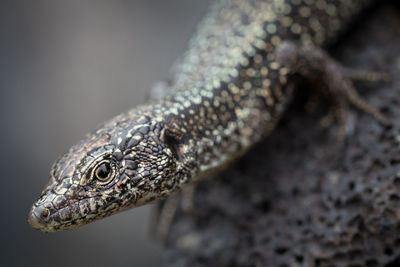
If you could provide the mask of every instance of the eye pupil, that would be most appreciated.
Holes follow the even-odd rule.
[[[110,164],[108,163],[101,163],[103,164],[99,165],[96,171],[96,175],[98,179],[103,180],[107,179],[109,177],[111,170]]]

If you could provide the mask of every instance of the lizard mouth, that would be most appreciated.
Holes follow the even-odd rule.
[[[121,198],[126,200],[122,203],[117,197],[110,201],[106,201],[104,197],[98,196],[86,198],[69,203],[67,206],[57,209],[51,204],[45,202],[39,201],[35,203],[29,213],[28,221],[31,227],[42,232],[54,232],[76,228],[126,209],[131,207],[134,203],[130,198],[130,192],[128,192]]]
[[[35,204],[30,211],[28,221],[32,228],[44,232],[54,232],[74,228],[80,225],[85,224],[90,221],[90,215],[95,216],[95,214],[91,214],[74,213],[73,211],[79,210],[80,205],[81,206],[85,204],[83,203],[89,200],[84,199],[74,203],[70,205],[57,210],[42,204]],[[81,222],[80,224],[77,222],[85,220],[85,223]]]
[[[28,219],[29,224],[35,229],[44,232],[55,232],[75,228],[104,216],[99,216],[99,210],[108,210],[111,205],[107,205],[100,197],[93,197],[76,201],[62,208],[56,209],[53,206],[39,201],[35,203],[30,211]],[[103,206],[103,208],[99,208],[99,206]]]

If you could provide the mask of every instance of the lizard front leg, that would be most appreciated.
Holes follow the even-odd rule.
[[[343,138],[345,134],[344,127],[347,110],[350,104],[371,115],[380,122],[385,125],[391,125],[390,120],[377,109],[365,101],[358,93],[353,85],[353,79],[360,79],[372,81],[381,80],[385,81],[389,79],[387,74],[381,74],[374,72],[354,71],[344,67],[332,58],[320,48],[310,45],[301,45],[291,42],[283,42],[278,48],[276,54],[277,61],[281,66],[281,68],[286,68],[287,75],[298,75],[315,84],[324,93],[333,98],[335,110],[331,113],[338,121],[340,126],[339,135],[339,139]]]

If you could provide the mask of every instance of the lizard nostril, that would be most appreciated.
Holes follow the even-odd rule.
[[[50,215],[50,210],[41,206],[37,207],[34,206],[31,210],[29,216],[28,221],[31,226],[35,229],[42,230],[45,225],[45,219],[47,219]]]
[[[50,210],[48,208],[44,208],[41,213],[41,217],[46,218],[50,215]]]

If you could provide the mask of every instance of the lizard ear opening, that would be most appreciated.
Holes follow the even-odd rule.
[[[161,139],[164,144],[171,150],[173,157],[177,159],[178,160],[182,160],[183,156],[180,150],[180,146],[182,138],[182,135],[173,131],[169,129],[164,129],[161,135]]]

